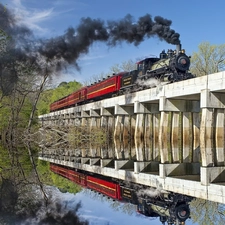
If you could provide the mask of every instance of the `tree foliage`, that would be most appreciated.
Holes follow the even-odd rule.
[[[136,69],[136,66],[134,61],[130,59],[130,60],[122,62],[121,64],[116,64],[111,67],[110,70],[111,71],[114,73],[118,73],[122,71],[128,71],[128,72]]]
[[[50,108],[50,104],[59,99],[66,96],[79,89],[82,87],[82,84],[76,81],[72,81],[70,82],[61,82],[58,86],[57,88],[52,89],[48,89],[42,92],[37,106],[38,110],[38,114],[41,115],[48,113],[49,113]]]
[[[202,42],[198,47],[198,52],[194,52],[191,59],[191,72],[197,76],[202,76],[222,71],[225,69],[225,44],[217,45],[212,45],[208,42]]]
[[[202,199],[195,199],[195,200],[191,202],[191,217],[193,221],[193,222],[197,222],[200,225],[212,225],[216,224],[219,225],[223,225],[225,220],[225,206],[222,204],[215,202],[209,201]]]
[[[0,29],[0,54],[3,54],[6,50],[7,43],[10,38],[6,32],[4,30]]]
[[[81,187],[69,180],[58,175],[54,173],[49,170],[49,162],[38,160],[38,169],[40,176],[41,180],[47,185],[55,186],[59,188],[61,191],[65,192],[76,193],[80,191],[81,191]]]

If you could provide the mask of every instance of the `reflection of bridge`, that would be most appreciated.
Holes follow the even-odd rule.
[[[71,167],[78,168],[116,178],[156,187],[160,184],[166,190],[223,203],[225,203],[225,135],[224,115],[225,103],[225,71],[215,74],[184,81],[125,95],[55,112],[40,116],[39,119],[43,126],[59,125],[64,126],[77,124],[82,126],[87,125],[91,128],[100,127],[114,130],[115,149],[102,148],[98,151],[93,151],[90,146],[90,151],[83,151],[78,157],[72,150],[61,155],[45,152],[40,153],[40,159]],[[134,147],[125,141],[129,135],[134,136]]]

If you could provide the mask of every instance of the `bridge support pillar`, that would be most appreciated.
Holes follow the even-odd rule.
[[[114,164],[115,166],[115,170],[124,169],[122,170],[130,169],[134,169],[134,161],[132,160],[115,160]]]
[[[90,164],[90,158],[81,158],[81,164]]]
[[[157,103],[140,103],[139,101],[135,101],[137,102],[134,102],[134,113],[136,113],[136,120],[134,137],[136,153],[136,159],[139,161],[147,161],[158,160],[158,148],[154,149],[153,146],[156,147],[156,140],[152,137],[156,137],[158,142],[158,134],[156,135],[158,131],[158,125],[156,122],[154,115],[159,113],[159,104]],[[156,125],[156,127],[157,131],[155,133],[155,129],[154,125]]]
[[[102,116],[101,119],[101,132],[105,134],[109,133],[108,132],[108,117],[104,116]],[[101,153],[101,158],[108,158],[108,151],[107,146],[108,148],[106,141],[108,137],[106,135],[105,138],[106,139],[104,144],[101,144],[100,155]]]
[[[135,132],[136,120],[136,116],[135,114],[130,117],[131,122],[129,123],[131,123],[130,132],[131,137],[132,137],[130,141],[131,149],[131,154],[130,152],[131,156],[130,154],[131,159],[136,159],[136,153],[135,142],[134,137],[133,139]]]
[[[153,141],[152,135],[153,133],[152,114],[146,114],[145,119],[144,136],[144,143],[145,153],[144,157],[146,161],[153,161],[152,153],[153,153],[152,143]]]
[[[166,112],[162,111],[161,114],[160,124],[159,139],[159,145],[160,151],[161,163],[169,163],[169,156],[170,154],[168,146],[169,139],[168,132],[169,113],[170,112]]]
[[[90,143],[90,157],[99,157],[101,156],[100,147],[98,146],[98,142],[97,137],[98,137],[97,133],[99,128],[100,128],[101,118],[99,117],[91,117],[90,120],[90,135],[97,141],[91,142]]]
[[[144,122],[145,115],[143,114],[137,114],[136,116],[136,120],[135,131],[134,138],[135,142],[136,156],[137,161],[143,161],[145,160],[144,155],[144,145],[143,141],[144,131]]]
[[[203,108],[202,111],[202,116],[200,132],[200,145],[202,162],[202,166],[205,167],[214,166],[213,157],[213,131],[214,127],[213,114],[213,109],[211,108]]]
[[[162,179],[163,178],[170,176],[177,176],[194,175],[199,175],[200,173],[200,163],[175,163],[171,164],[160,164],[159,167],[159,175]]]
[[[100,115],[103,116],[113,116],[114,112],[114,108],[107,108],[101,107],[100,111]]]
[[[154,127],[152,135],[153,139],[152,146],[153,151],[152,158],[153,156],[153,161],[160,161],[160,157],[159,140],[159,128],[160,122],[158,121],[160,121],[159,117],[160,119],[160,115],[158,112],[157,114],[153,114],[152,122],[153,124],[153,129]]]
[[[225,143],[225,132],[224,125],[225,127],[224,118],[225,118],[224,114],[225,104],[225,93],[214,93],[209,90],[210,89],[206,89],[201,91],[201,101],[202,113],[200,139],[201,150],[202,162],[202,167],[215,166],[225,166],[225,151],[224,147]],[[215,143],[213,142],[215,138]]]
[[[225,182],[225,166],[221,167],[201,167],[201,184],[204,185],[210,185],[210,183],[214,183]]]
[[[133,107],[129,106],[119,106],[117,103],[115,106],[115,111],[116,119],[114,133],[115,152],[117,160],[118,159],[128,159],[130,156],[130,152],[131,151],[127,150],[129,144],[129,140],[128,137],[130,133],[131,129],[131,126],[130,119],[134,112]]]
[[[115,105],[114,114],[117,115],[130,115],[134,114],[134,111],[133,106],[121,106],[117,104]]]
[[[199,126],[196,114],[200,112],[200,101],[189,100],[169,99],[164,96],[160,97],[159,108],[161,112],[160,128],[159,137],[160,152],[161,158],[161,163],[190,163],[198,160],[196,158],[196,153],[198,146],[195,146],[199,143],[195,140],[198,138],[198,126]],[[190,149],[194,142],[194,153],[192,148]],[[195,160],[192,158],[195,157]]]
[[[73,157],[73,160],[71,160],[75,163],[81,163],[81,157]]]
[[[159,162],[152,162],[154,161],[148,162],[149,161],[145,162],[134,162],[134,173],[147,172],[158,172],[159,170]]]
[[[99,166],[100,164],[100,158],[90,158],[90,166],[97,165]]]
[[[101,159],[100,162],[100,164],[102,168],[105,167],[114,167],[114,160],[112,159]]]
[[[122,152],[123,152],[123,148],[121,147],[122,143],[122,135],[123,127],[124,123],[123,125],[124,116],[118,115],[116,118],[115,124],[114,135],[115,152],[117,160],[118,159],[124,159]]]
[[[150,114],[151,113],[159,113],[159,104],[155,103],[140,103],[139,101],[135,101],[134,104],[134,113],[144,113],[142,114],[146,113]]]
[[[115,118],[113,117],[108,117],[108,134],[109,139],[107,144],[108,146],[107,153],[108,151],[108,158],[115,158],[115,148],[113,146],[112,139],[110,142],[110,138],[114,137],[113,136],[113,133],[115,125]]]
[[[202,164],[201,171],[201,185],[209,185],[210,183],[225,182],[225,125],[224,121],[225,97],[225,93],[216,93],[212,92],[208,89],[201,90],[201,103],[202,113],[200,135],[200,144]]]

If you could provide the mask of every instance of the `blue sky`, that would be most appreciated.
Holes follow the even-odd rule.
[[[198,51],[198,45],[203,42],[207,41],[212,44],[219,45],[225,43],[225,31],[224,27],[225,15],[224,11],[225,5],[225,0],[206,1],[200,0],[179,1],[171,0],[115,0],[111,1],[105,0],[14,0],[2,0],[1,3],[6,5],[7,8],[14,10],[18,18],[18,22],[30,28],[34,32],[36,36],[44,39],[62,35],[68,27],[75,27],[79,24],[82,17],[91,17],[93,20],[99,18],[105,21],[112,20],[119,20],[125,17],[128,13],[132,15],[135,23],[139,17],[149,14],[154,18],[157,15],[172,21],[171,28],[180,34],[181,45],[189,56],[194,52]],[[154,55],[158,56],[163,49],[175,49],[175,46],[162,41],[155,37],[155,38],[146,39],[137,46],[132,44],[122,43],[114,47],[108,47],[105,43],[95,42],[89,49],[89,53],[81,56],[78,60],[81,71],[72,70],[53,80],[56,85],[63,81],[77,80],[81,82],[86,81],[96,75],[109,72],[111,66],[130,60],[136,61],[141,58],[148,57]]]

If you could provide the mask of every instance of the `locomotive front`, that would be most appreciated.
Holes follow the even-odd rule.
[[[167,54],[168,55],[169,63],[169,67],[170,73],[168,77],[168,80],[172,82],[189,79],[194,77],[192,74],[188,72],[190,67],[190,57],[185,54],[185,50],[183,49],[181,49],[181,45],[177,45],[177,50],[173,52],[170,52],[173,50],[169,50]]]
[[[189,79],[195,77],[190,73],[188,72],[190,67],[190,57],[185,54],[185,50],[181,48],[181,44],[177,45],[176,50],[168,49],[167,53],[163,50],[160,54],[159,58],[146,58],[137,63],[138,79],[140,81],[145,81],[149,79],[150,78],[154,78],[160,81],[170,82],[174,82]]]
[[[185,54],[185,50],[183,48],[181,51],[181,45],[177,45],[177,49],[174,55],[174,57],[171,57],[170,61],[170,65],[171,69],[173,66],[174,64],[174,66],[177,70],[178,71],[185,72],[189,70],[190,64],[190,57],[189,57]]]

